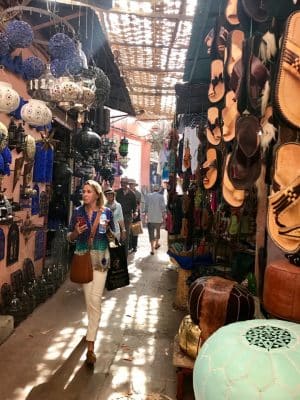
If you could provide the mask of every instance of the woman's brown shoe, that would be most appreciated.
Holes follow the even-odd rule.
[[[94,365],[96,361],[96,357],[95,353],[91,350],[88,350],[86,356],[86,364],[91,367],[94,366]]]

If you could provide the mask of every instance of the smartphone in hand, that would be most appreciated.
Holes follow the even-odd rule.
[[[80,226],[86,225],[86,222],[84,217],[80,216],[78,217],[77,218],[77,223],[79,223],[79,227]]]

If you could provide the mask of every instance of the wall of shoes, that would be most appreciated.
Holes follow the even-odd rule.
[[[207,275],[222,275],[252,285],[252,291],[259,296],[266,311],[273,315],[300,322],[300,315],[291,315],[296,303],[288,299],[281,308],[275,298],[284,280],[288,280],[289,284],[284,297],[288,298],[288,291],[296,293],[299,288],[299,270],[300,230],[300,207],[299,190],[300,168],[300,139],[299,70],[300,44],[298,32],[300,20],[300,5],[294,2],[280,2],[269,8],[268,3],[243,0],[227,0],[210,28],[205,33],[202,44],[206,49],[210,62],[210,74],[207,78],[208,84],[190,83],[176,85],[178,111],[174,130],[170,132],[168,165],[169,171],[169,195],[167,225],[169,236],[169,255],[183,268],[190,271],[188,279],[190,284],[197,277]],[[202,93],[206,87],[206,96]]]

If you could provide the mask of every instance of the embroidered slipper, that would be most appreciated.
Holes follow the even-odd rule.
[[[287,253],[297,253],[300,249],[300,176],[298,176],[290,185],[274,194],[268,197],[268,204],[267,225],[269,234],[274,243],[282,250]]]
[[[278,69],[278,74],[275,87],[275,102],[276,110],[281,118],[290,124],[296,127],[300,128],[300,104],[299,100],[300,82],[300,11],[296,11],[289,16],[287,20],[286,27],[283,37]]]
[[[225,11],[225,16],[227,20],[230,25],[238,25],[240,22],[238,17],[237,10],[238,0],[228,0],[227,3],[227,5]]]
[[[258,178],[261,170],[261,157],[260,150],[261,152],[259,137],[261,129],[258,119],[252,115],[245,115],[238,118],[236,122],[236,141],[234,149],[228,165],[228,175],[234,187],[238,189],[250,189]]]
[[[226,74],[230,80],[230,78],[234,65],[242,56],[242,48],[243,42],[245,38],[244,32],[240,30],[234,30],[229,33],[227,41],[227,45],[225,53],[225,70]]]
[[[300,143],[285,143],[279,146],[277,149],[275,156],[274,171],[272,189],[276,192],[280,190],[284,189],[290,185],[296,178],[300,176]]]
[[[230,180],[227,173],[228,165],[231,155],[232,154],[228,154],[226,158],[226,160],[224,168],[223,175],[222,192],[224,200],[231,206],[237,208],[242,206],[244,202],[245,198],[245,191],[243,190],[235,189]]]
[[[237,108],[237,103],[235,98],[235,94],[233,91],[229,91],[226,95],[225,100],[225,108],[222,109],[222,113],[223,125],[222,127],[223,139],[226,142],[231,141],[235,136],[235,126],[236,120],[239,115]]]
[[[208,109],[207,116],[207,122],[206,135],[209,142],[214,145],[218,145],[220,143],[222,135],[221,130],[219,114],[219,109],[216,107],[211,107]]]
[[[210,102],[215,103],[219,102],[223,97],[225,93],[224,74],[224,68],[223,61],[221,60],[213,60],[211,63],[211,81],[209,87],[208,93],[208,97]]]

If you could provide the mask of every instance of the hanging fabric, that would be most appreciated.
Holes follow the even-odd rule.
[[[33,175],[33,181],[38,182],[51,183],[52,181],[53,168],[54,154],[54,149],[50,146],[46,147],[44,143],[36,143],[36,149],[34,166]]]

